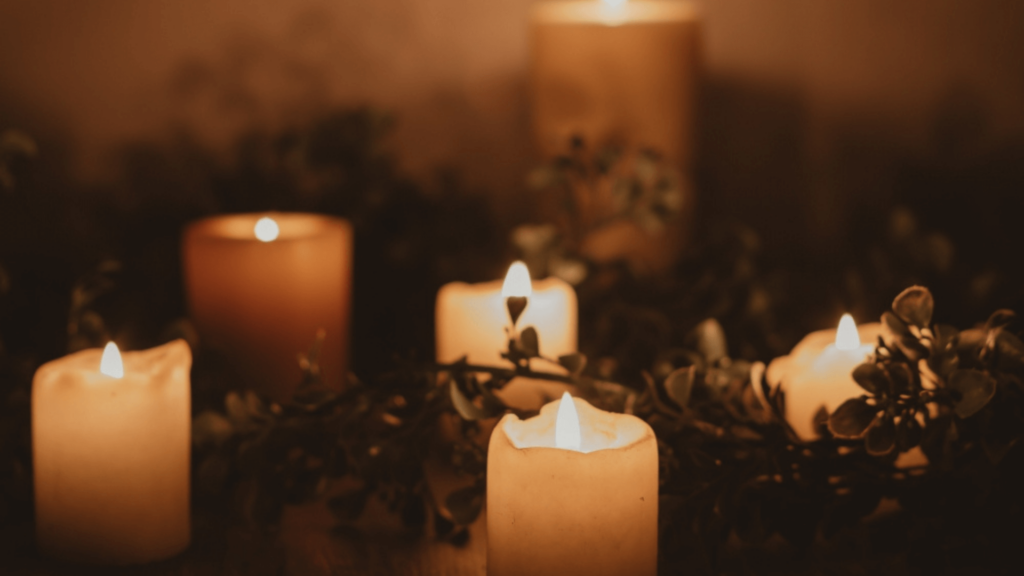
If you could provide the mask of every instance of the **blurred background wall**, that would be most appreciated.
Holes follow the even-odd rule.
[[[60,149],[83,177],[99,180],[109,176],[118,144],[134,139],[160,139],[175,131],[193,131],[213,147],[225,145],[239,127],[253,121],[272,126],[334,103],[367,103],[396,112],[399,121],[395,144],[407,169],[425,175],[439,166],[455,167],[470,186],[490,190],[502,205],[513,206],[532,161],[528,130],[527,76],[529,0],[92,0],[0,0],[0,127],[18,127],[40,138],[45,149]],[[704,206],[731,206],[742,216],[784,222],[795,214],[805,219],[809,236],[834,245],[857,220],[846,215],[879,202],[900,202],[924,195],[942,202],[962,202],[980,186],[998,203],[1018,194],[1024,150],[1024,2],[995,0],[701,0],[705,21],[705,85],[701,107],[699,189]],[[765,224],[768,234],[786,235],[791,226]]]

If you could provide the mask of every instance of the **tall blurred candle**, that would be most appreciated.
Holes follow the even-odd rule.
[[[566,394],[561,400],[545,405],[538,416],[522,421],[513,414],[506,415],[495,428],[489,445],[487,482],[488,576],[572,576],[653,576],[657,573],[658,509],[658,450],[654,433],[646,423],[634,416],[604,412]]]
[[[289,399],[300,379],[299,355],[307,354],[321,329],[325,335],[319,358],[323,379],[334,386],[343,384],[347,369],[353,240],[351,227],[346,220],[313,214],[277,213],[269,214],[242,214],[209,218],[192,224],[185,232],[183,250],[185,278],[191,314],[201,337],[214,347],[223,351],[257,389],[279,400]]]
[[[470,363],[511,366],[510,362],[500,357],[502,352],[508,348],[508,340],[504,329],[512,327],[503,290],[504,280],[477,284],[449,283],[442,287],[437,296],[435,317],[436,329],[436,359],[443,364],[453,362],[465,356]],[[530,282],[528,272],[522,263],[517,263],[525,275],[528,293],[528,303],[517,324],[520,329],[531,325],[537,330],[541,354],[550,359],[575,352],[577,348],[577,301],[574,289],[562,280],[553,278]],[[537,409],[542,401],[533,406],[531,396],[541,398],[557,390],[557,398],[565,386],[544,382],[536,382],[531,386],[522,386],[522,382],[515,381],[503,391],[507,401],[525,409]],[[508,394],[514,394],[518,399],[509,399]]]
[[[689,168],[693,155],[694,102],[696,90],[699,20],[695,8],[687,2],[659,0],[572,0],[536,3],[532,15],[532,110],[534,135],[541,152],[548,155],[564,152],[570,136],[581,135],[590,143],[602,144],[610,140],[654,148],[683,168]]]
[[[823,330],[812,333],[799,342],[789,355],[774,359],[768,368],[767,378],[771,383],[781,385],[786,395],[786,416],[793,429],[803,440],[814,440],[818,435],[814,426],[814,416],[823,405],[830,414],[845,401],[866,393],[852,378],[852,371],[871,357],[882,330],[880,323],[871,323],[857,326],[849,314],[843,316],[837,329]]]
[[[98,349],[82,351],[43,365],[35,374],[32,391],[32,423],[37,541],[42,552],[68,561],[103,564],[136,564],[164,559],[183,551],[189,544],[190,382],[191,353],[186,342],[179,340],[150,350],[120,354],[111,343],[105,352]]]

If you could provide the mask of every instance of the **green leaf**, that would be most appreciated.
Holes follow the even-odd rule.
[[[483,503],[484,490],[482,486],[475,485],[454,491],[445,499],[445,504],[452,517],[458,524],[465,525],[471,524],[480,514]]]
[[[457,411],[464,419],[472,421],[479,420],[488,417],[488,412],[477,406],[470,400],[466,397],[458,387],[455,380],[453,379],[449,381],[450,395],[453,405]]]
[[[199,446],[212,445],[220,445],[234,434],[234,428],[230,420],[224,416],[214,411],[205,411],[193,419],[192,426],[192,440],[194,444]]]
[[[669,397],[681,407],[686,407],[692,392],[693,384],[696,377],[696,366],[690,366],[677,369],[668,375],[665,381],[665,390]]]
[[[905,452],[917,446],[921,443],[923,433],[920,423],[912,416],[902,418],[898,426],[896,439],[898,448],[900,452]]]
[[[955,407],[956,414],[961,418],[968,418],[984,408],[996,393],[996,381],[989,375],[976,370],[956,370],[950,377],[948,383],[949,388],[960,392],[961,398]]]
[[[369,490],[355,490],[332,498],[328,501],[328,505],[334,516],[342,520],[355,521],[360,517],[366,505],[370,495]]]
[[[559,364],[568,370],[572,376],[577,377],[584,369],[587,362],[586,356],[581,353],[577,352],[561,356],[558,359]]]
[[[989,330],[1006,327],[1015,317],[1015,312],[1007,309],[1000,309],[991,314],[985,325],[985,329]]]
[[[864,363],[857,366],[852,373],[852,377],[859,386],[868,392],[873,395],[878,395],[881,391],[885,391],[889,386],[889,381],[887,375],[880,367],[873,363]]]
[[[830,416],[828,426],[833,435],[842,438],[858,438],[865,432],[875,419],[880,409],[876,406],[869,405],[865,398],[854,398],[846,401]]]
[[[519,338],[519,346],[522,352],[529,358],[539,357],[539,338],[536,329],[530,325],[522,331]]]
[[[896,436],[896,428],[893,417],[883,416],[873,425],[868,429],[865,440],[865,446],[868,453],[877,456],[882,456],[891,452],[895,446]]]
[[[709,364],[713,364],[719,360],[728,356],[727,344],[724,330],[718,321],[713,318],[705,320],[696,326],[693,332],[697,343],[697,349],[701,352],[705,359]]]
[[[927,288],[919,286],[912,286],[897,296],[892,305],[893,310],[903,321],[921,328],[925,328],[930,325],[934,309],[934,298]]]

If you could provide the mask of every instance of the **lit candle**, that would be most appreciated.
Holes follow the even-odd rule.
[[[534,135],[543,154],[550,155],[564,152],[570,136],[581,135],[590,143],[603,144],[609,140],[656,149],[683,169],[691,166],[699,19],[695,8],[687,2],[652,0],[575,0],[536,3],[532,15],[532,103]]]
[[[104,350],[85,350],[45,364],[35,374],[32,391],[32,426],[37,538],[40,551],[67,561],[103,564],[138,564],[167,558],[184,550],[189,544],[190,383],[191,351],[182,339],[153,349],[120,355],[113,342]]]
[[[842,316],[838,329],[817,331],[807,336],[797,344],[790,354],[773,360],[767,370],[767,380],[774,385],[781,385],[785,393],[787,419],[801,439],[808,441],[818,437],[814,424],[814,416],[823,405],[830,414],[845,401],[866,393],[852,378],[852,371],[871,357],[882,330],[881,324],[873,323],[857,326],[850,314]]]
[[[487,483],[488,576],[564,576],[577,574],[591,576],[654,576],[657,571],[658,507],[658,454],[656,438],[650,426],[634,416],[604,412],[565,393],[561,400],[545,405],[538,416],[523,421],[509,413],[496,426],[489,444]]]
[[[191,314],[200,335],[209,345],[225,353],[253,387],[280,401],[289,399],[301,377],[298,357],[309,352],[321,329],[324,337],[318,358],[323,378],[329,385],[341,386],[346,376],[351,291],[352,233],[350,225],[341,219],[318,215],[277,213],[230,215],[206,219],[192,224],[185,233],[183,250],[185,278]]]
[[[577,351],[577,298],[572,286],[554,277],[532,283],[524,263],[518,262],[511,266],[505,280],[470,285],[462,282],[450,283],[440,289],[436,303],[436,358],[439,363],[451,363],[465,356],[469,363],[512,367],[511,363],[500,356],[508,347],[507,329],[513,328],[505,300],[510,296],[526,296],[526,306],[516,325],[520,329],[531,325],[537,330],[541,355],[553,359]],[[507,404],[524,409],[536,409],[552,398],[557,398],[565,389],[565,385],[552,382],[517,379],[498,392]],[[536,366],[540,369],[554,368],[558,366]]]

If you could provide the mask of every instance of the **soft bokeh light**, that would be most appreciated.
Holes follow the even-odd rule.
[[[280,231],[279,226],[275,220],[269,217],[263,217],[256,222],[254,229],[254,233],[257,239],[263,242],[270,242],[275,240],[278,238]]]

